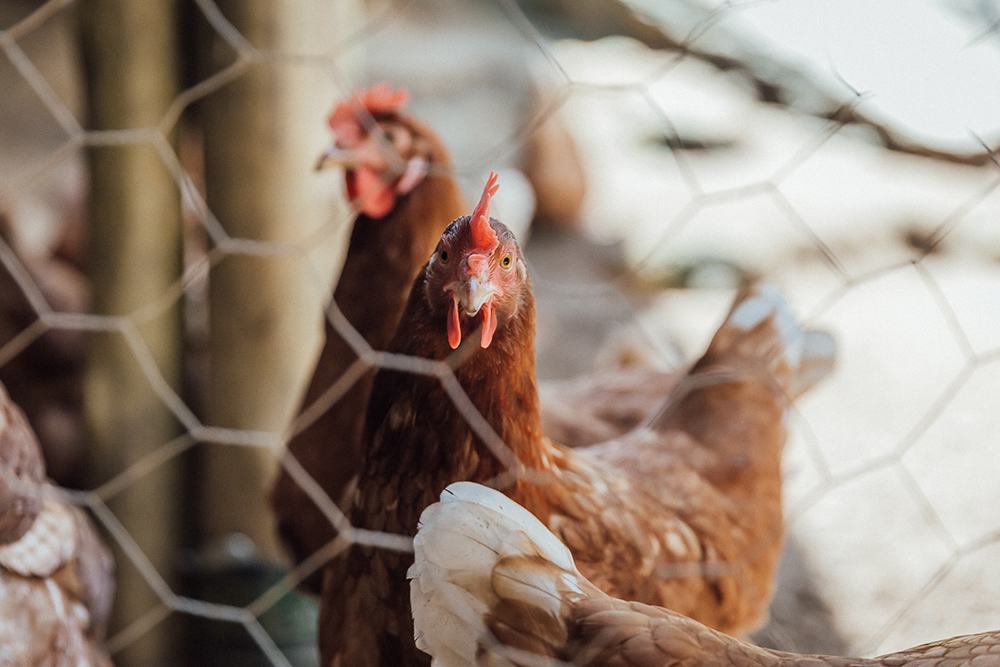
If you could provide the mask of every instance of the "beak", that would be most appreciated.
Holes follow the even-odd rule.
[[[468,316],[475,316],[486,302],[494,295],[496,289],[487,281],[483,281],[478,277],[472,274],[463,282],[453,284],[452,290],[458,303]]]
[[[452,305],[448,319],[448,330],[449,344],[454,350],[461,343],[461,326],[459,314],[461,308],[469,318],[474,317],[482,311],[482,330],[481,345],[484,349],[490,345],[497,323],[492,301],[498,289],[488,280],[488,271],[484,270],[486,258],[481,255],[470,255],[469,266],[460,278],[449,285],[446,289],[452,292]]]
[[[460,277],[448,287],[454,294],[458,304],[464,309],[467,315],[471,317],[476,315],[482,307],[495,293],[496,289],[490,280],[490,273],[487,255],[475,253],[470,255],[466,258]]]
[[[349,149],[342,149],[337,147],[336,144],[331,144],[320,156],[315,166],[315,171],[320,171],[332,167],[338,166],[348,168],[355,167],[360,161],[355,152]]]

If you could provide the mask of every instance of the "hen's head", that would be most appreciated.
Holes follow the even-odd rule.
[[[327,121],[335,136],[333,144],[321,155],[317,164],[317,170],[333,166],[344,166],[348,198],[358,211],[372,218],[382,218],[394,208],[397,196],[409,193],[421,182],[428,172],[431,147],[409,119],[400,110],[410,97],[403,87],[394,91],[387,81],[362,92],[358,91],[349,99],[338,104]]]
[[[489,217],[490,198],[498,189],[496,172],[490,176],[480,201],[472,215],[458,218],[445,230],[425,270],[425,293],[434,315],[446,315],[448,341],[453,349],[458,347],[463,336],[482,326],[481,346],[486,349],[492,341],[499,319],[505,320],[516,313],[522,302],[521,295],[527,284],[527,273],[518,244],[512,233],[500,222]]]

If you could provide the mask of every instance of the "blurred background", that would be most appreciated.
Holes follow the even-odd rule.
[[[474,201],[490,169],[502,172],[494,215],[519,230],[539,300],[538,367],[542,380],[557,380],[623,361],[679,369],[699,355],[742,281],[761,276],[778,283],[807,322],[833,331],[841,347],[835,375],[796,404],[785,458],[788,541],[770,621],[754,639],[787,650],[873,655],[944,637],[1000,628],[1000,161],[1000,3],[995,0],[756,0],[720,2],[710,0],[164,0],[3,0],[0,14],[0,378],[40,435],[51,478],[81,495],[116,550],[119,587],[109,648],[119,665],[315,664],[315,605],[292,591],[265,496],[321,341],[323,309],[339,271],[352,221],[338,173],[312,171],[330,136],[325,116],[349,92],[386,79],[410,89],[412,111],[446,139],[468,199]]]

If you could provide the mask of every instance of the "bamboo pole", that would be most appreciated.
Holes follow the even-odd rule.
[[[210,388],[208,394],[208,420],[215,426],[282,433],[295,413],[321,341],[321,302],[329,297],[329,280],[342,262],[349,217],[343,204],[336,205],[336,187],[328,175],[318,175],[312,170],[316,156],[331,139],[324,121],[337,92],[333,80],[325,69],[258,59],[241,77],[205,100],[205,156],[208,205],[231,237],[299,244],[332,221],[341,223],[322,245],[322,285],[318,285],[302,256],[252,256],[232,253],[216,265],[210,275]],[[282,559],[266,494],[276,471],[277,452],[219,445],[205,451],[202,525],[208,539],[239,532],[251,538],[264,561],[277,562]],[[283,53],[324,53],[351,22],[343,20],[358,3],[331,3],[320,0],[274,3],[267,0],[223,0],[218,7],[254,48]],[[212,53],[227,53],[216,45]]]
[[[179,191],[153,145],[140,143],[116,146],[93,147],[88,150],[91,184],[89,267],[94,289],[93,312],[108,315],[128,315],[159,299],[181,274],[181,224]],[[174,29],[175,5],[169,0],[84,0],[81,6],[81,35],[87,75],[90,127],[104,130],[154,127],[177,92],[177,58]],[[121,334],[108,332],[92,335],[84,383],[85,413],[93,445],[93,471],[97,482],[106,480],[177,435],[178,425],[162,400],[153,392],[150,380]],[[163,580],[170,584],[178,545],[177,467],[167,464],[138,479],[108,504]],[[175,389],[179,386],[181,362],[181,320],[179,307],[172,307],[147,321],[137,322],[141,336],[164,380]],[[112,627],[122,627],[161,603],[160,599],[137,569],[117,550],[118,584]],[[170,637],[161,624],[115,657],[117,665],[163,664],[169,657]]]

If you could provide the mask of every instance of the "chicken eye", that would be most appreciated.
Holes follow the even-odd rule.
[[[510,253],[508,253],[501,259],[500,266],[505,269],[511,268],[512,264],[512,257]]]
[[[443,249],[439,251],[439,258],[442,263],[447,263],[447,262],[449,258],[448,252]]]

